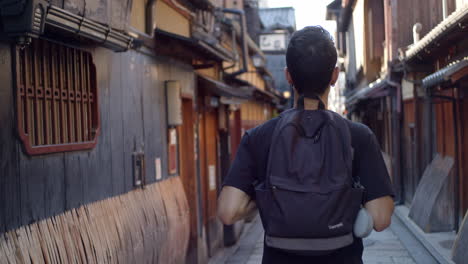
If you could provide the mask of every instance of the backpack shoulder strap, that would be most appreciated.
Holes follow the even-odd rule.
[[[272,146],[276,143],[278,136],[285,124],[289,123],[291,120],[292,115],[294,115],[297,110],[293,109],[291,109],[285,111],[279,115],[279,118],[276,124],[274,129],[269,147],[269,150],[267,162],[267,173],[265,179],[265,183],[268,188],[270,184],[270,179],[271,171],[270,167],[272,156]]]

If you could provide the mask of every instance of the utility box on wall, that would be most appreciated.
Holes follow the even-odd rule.
[[[171,80],[172,81],[166,81],[166,89],[167,111],[167,116],[168,126],[172,127],[173,126],[177,126],[182,125],[182,109],[181,90],[181,86],[179,81],[175,81]]]

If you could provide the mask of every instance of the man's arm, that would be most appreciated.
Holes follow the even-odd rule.
[[[374,225],[374,230],[379,232],[384,230],[390,225],[394,207],[394,202],[392,198],[394,194],[393,188],[387,168],[383,158],[382,153],[377,138],[369,128],[362,124],[352,123],[355,132],[352,140],[355,146],[355,158],[353,162],[354,175],[359,177],[361,183],[365,188],[364,206],[373,219]]]
[[[250,139],[249,133],[247,131],[242,138],[241,142],[237,151],[236,156],[226,177],[223,184],[224,186],[222,189],[218,199],[218,216],[224,224],[229,225],[249,215],[256,207],[255,202],[252,198],[254,194],[253,182],[255,181],[255,172],[256,163],[249,146]]]
[[[218,216],[224,224],[228,225],[232,225],[237,221],[249,215],[252,211],[256,209],[255,201],[251,199],[249,195],[248,195],[243,191],[234,187],[229,186],[225,186],[222,190],[218,199]]]
[[[394,209],[394,204],[393,199],[389,196],[385,196],[375,199],[374,199],[365,203],[365,207],[373,219],[374,225],[374,231],[380,232],[384,230],[391,225],[391,217],[393,213]]]

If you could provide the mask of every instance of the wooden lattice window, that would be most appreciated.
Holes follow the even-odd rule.
[[[17,121],[19,136],[23,143],[25,151],[31,155],[87,149],[93,148],[96,144],[99,127],[99,120],[96,81],[96,70],[90,53],[79,49],[68,47],[43,40],[33,40],[29,46],[23,47],[17,46],[15,59],[16,77]]]

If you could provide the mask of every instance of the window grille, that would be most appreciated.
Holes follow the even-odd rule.
[[[33,40],[29,46],[23,47],[17,46],[15,59],[16,75],[16,90],[18,131],[26,152],[31,155],[87,149],[95,147],[99,128],[99,120],[96,81],[96,69],[93,63],[91,54],[85,51],[68,47],[43,40]]]

